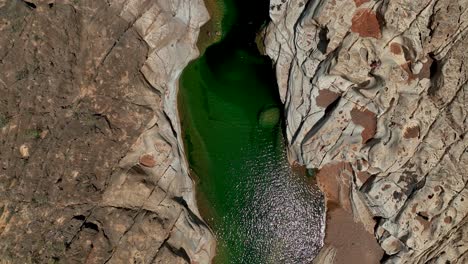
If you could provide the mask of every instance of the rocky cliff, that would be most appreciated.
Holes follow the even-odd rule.
[[[208,263],[214,253],[214,240],[210,231],[200,218],[194,202],[193,181],[187,176],[187,166],[183,159],[176,103],[177,79],[185,65],[198,54],[195,45],[200,26],[209,18],[202,0],[117,0],[113,1],[75,0],[54,1],[50,0],[0,0],[0,263]]]
[[[266,53],[274,60],[281,97],[285,104],[286,128],[290,160],[305,165],[311,170],[318,169],[317,180],[327,199],[327,226],[325,246],[316,262],[323,263],[468,263],[468,257],[468,166],[467,133],[468,81],[468,0],[373,1],[369,0],[272,0],[270,6],[271,22],[265,31]]]

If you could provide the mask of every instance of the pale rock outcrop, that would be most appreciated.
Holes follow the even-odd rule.
[[[187,173],[187,164],[184,158],[176,102],[177,80],[187,63],[197,56],[196,44],[199,28],[210,18],[201,0],[121,0],[107,1],[85,0],[81,1],[20,0],[14,1],[0,1],[0,151],[0,263],[209,263],[214,255],[214,237],[199,215],[194,199],[194,184]]]
[[[275,62],[281,98],[285,104],[286,128],[291,163],[297,161],[311,168],[319,168],[339,162],[350,164],[351,184],[348,194],[354,220],[369,228],[386,254],[381,260],[385,263],[466,263],[468,246],[468,166],[467,133],[468,51],[468,1],[428,0],[409,1],[331,0],[272,0],[270,6],[271,23],[267,27],[265,40],[266,52]],[[325,248],[329,263],[336,253],[333,249]],[[361,217],[370,213],[370,217]]]

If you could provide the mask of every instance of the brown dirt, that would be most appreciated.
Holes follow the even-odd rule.
[[[327,89],[321,89],[323,90],[319,90],[319,94],[316,98],[317,105],[321,107],[325,108],[331,104],[333,102],[339,97],[340,97],[340,94],[338,93],[333,92]]]
[[[326,220],[325,245],[336,249],[336,255],[334,264],[371,264],[378,263],[383,255],[383,251],[378,244],[374,235],[368,232],[365,228],[363,224],[354,220],[353,211],[350,200],[350,181],[353,171],[351,164],[344,162],[337,162],[324,165],[317,175],[318,185],[325,195],[327,206],[327,216]]]
[[[359,34],[360,37],[370,37],[378,39],[381,38],[380,24],[378,20],[375,12],[371,10],[366,8],[367,9],[358,9],[353,16],[352,21],[351,31]]]
[[[146,167],[155,167],[156,165],[156,161],[153,155],[151,154],[145,154],[141,156],[139,161],[141,165],[142,165]]]
[[[358,7],[367,2],[369,2],[369,0],[354,0],[356,6]]]
[[[361,134],[363,144],[367,142],[369,140],[375,135],[377,127],[377,121],[375,113],[372,112],[365,108],[363,109],[358,108],[354,107],[351,112],[351,116],[353,123],[362,126],[364,129]]]
[[[336,250],[336,255],[334,264],[374,264],[379,262],[383,255],[383,252],[376,240],[374,236],[366,231],[361,223],[356,223],[353,218],[352,214],[340,207],[335,207],[331,204],[329,204],[329,209],[327,213],[327,227],[326,231],[325,244],[333,246]]]
[[[408,127],[404,130],[403,137],[408,139],[411,138],[416,138],[418,137],[420,133],[420,129],[419,126],[414,126],[412,127]]]
[[[391,43],[390,47],[390,51],[396,55],[400,55],[402,52],[402,50],[401,45],[395,42]]]

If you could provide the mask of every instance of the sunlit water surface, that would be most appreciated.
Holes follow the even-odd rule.
[[[216,263],[309,263],[317,253],[323,240],[324,218],[323,198],[318,189],[307,181],[306,176],[294,173],[288,165],[282,132],[281,109],[274,72],[270,60],[260,55],[254,43],[255,33],[268,16],[268,0],[249,1],[245,0],[226,0],[231,21],[228,32],[221,42],[210,46],[202,56],[187,67],[181,77],[179,96],[179,108],[186,153],[193,177],[197,179],[198,202],[202,214],[217,235],[218,243]],[[236,12],[230,9],[237,7]]]

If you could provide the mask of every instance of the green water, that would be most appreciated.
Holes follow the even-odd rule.
[[[279,98],[273,68],[269,59],[259,54],[255,42],[255,33],[268,18],[269,0],[225,0],[222,5],[226,7],[223,23],[223,37],[221,41],[208,47],[203,55],[184,70],[180,81],[179,106],[186,153],[190,166],[192,176],[197,179],[197,195],[202,214],[215,232],[218,243],[216,263],[309,263],[320,248],[323,238],[323,198],[317,189],[307,182],[304,176],[294,174],[289,167],[286,156],[281,127],[282,108]]]

